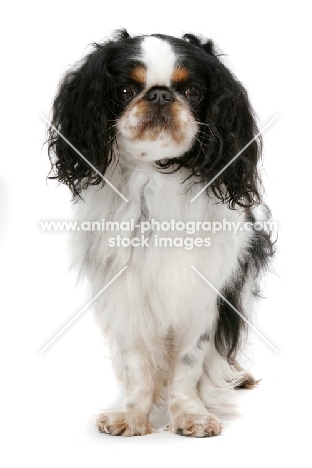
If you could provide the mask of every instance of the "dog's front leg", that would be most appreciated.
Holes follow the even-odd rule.
[[[104,412],[99,417],[97,421],[97,425],[100,432],[108,433],[112,435],[122,435],[126,436],[145,435],[154,431],[149,422],[149,417],[155,396],[157,386],[155,382],[156,376],[156,371],[151,362],[146,351],[137,345],[133,345],[126,350],[119,350],[115,355],[113,361],[114,368],[118,378],[122,381],[125,389],[125,395],[118,410]]]
[[[217,435],[221,432],[221,425],[213,414],[209,413],[199,396],[198,391],[198,383],[202,375],[203,369],[203,363],[210,346],[208,333],[201,334],[190,344],[182,346],[177,352],[175,358],[173,368],[173,376],[170,385],[169,397],[170,401],[170,430],[181,435],[197,437],[205,437]]]

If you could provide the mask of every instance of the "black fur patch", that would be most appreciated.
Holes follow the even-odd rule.
[[[244,260],[239,262],[239,267],[235,276],[235,280],[229,288],[224,288],[221,293],[243,316],[247,315],[243,307],[242,295],[244,286],[247,279],[252,281],[253,285],[253,296],[259,296],[260,292],[260,284],[261,274],[267,270],[271,259],[275,252],[275,246],[270,234],[264,230],[254,230],[253,235]],[[221,355],[227,358],[229,362],[233,362],[237,353],[242,339],[246,336],[247,326],[244,320],[239,316],[235,310],[220,297],[218,297],[218,304],[219,318],[215,338],[215,344],[216,348]],[[248,221],[255,223],[255,216],[249,215]],[[270,213],[267,208],[267,218],[270,219]]]

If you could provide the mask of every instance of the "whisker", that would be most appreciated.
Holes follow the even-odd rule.
[[[104,133],[109,131],[110,130],[115,127],[117,127],[118,124],[114,124],[116,125],[112,125],[105,130],[104,129]]]
[[[211,127],[211,124],[204,123],[200,121],[196,121],[201,125]]]
[[[217,141],[215,137],[214,132],[212,130],[210,125],[208,124],[203,124],[201,125],[206,125],[208,126],[210,131],[209,134],[208,135],[210,134],[216,143],[217,143]]]
[[[202,143],[195,135],[195,138],[198,142],[203,152],[204,154],[205,152],[205,151],[202,145]],[[210,145],[205,145],[208,146]]]
[[[117,135],[121,133],[121,131],[117,132],[106,144],[107,145],[113,140],[115,139]]]
[[[123,106],[112,99],[110,98],[108,98],[108,101],[113,102],[116,107],[116,105],[122,109],[124,109],[124,107]]]

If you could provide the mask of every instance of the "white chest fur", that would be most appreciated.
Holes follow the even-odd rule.
[[[97,300],[97,318],[103,328],[111,327],[121,330],[124,322],[134,331],[144,329],[146,334],[166,334],[169,329],[181,329],[190,325],[191,318],[196,315],[196,326],[201,327],[211,326],[216,314],[215,307],[216,295],[208,285],[191,269],[192,264],[204,275],[213,286],[219,290],[230,281],[238,265],[238,259],[243,256],[249,237],[247,231],[219,231],[214,233],[200,229],[192,234],[182,230],[171,230],[164,232],[148,231],[143,235],[149,239],[148,246],[112,246],[111,238],[115,239],[118,235],[122,238],[141,237],[140,228],[136,228],[132,231],[119,230],[109,231],[85,231],[81,229],[75,232],[72,239],[73,263],[88,277],[94,295],[127,264],[127,270]],[[158,172],[152,164],[133,163],[129,165],[118,165],[111,175],[110,180],[114,185],[130,202],[126,203],[108,184],[103,187],[91,186],[83,193],[83,200],[76,205],[75,215],[78,225],[87,221],[114,221],[121,223],[126,221],[138,226],[143,222],[154,220],[160,222],[217,222],[230,221],[243,222],[244,215],[232,210],[218,201],[203,194],[191,204],[190,200],[202,188],[197,184],[191,186],[182,172],[171,174]],[[159,247],[154,241],[160,237],[172,238],[197,238],[210,239],[209,247],[204,245],[187,249],[183,246],[175,246]]]

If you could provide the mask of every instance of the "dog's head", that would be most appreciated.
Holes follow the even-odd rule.
[[[130,37],[125,31],[121,31],[115,39],[103,44],[96,44],[90,54],[77,66],[66,74],[61,84],[53,106],[53,127],[49,132],[49,149],[51,157],[55,159],[56,178],[69,186],[75,196],[90,184],[99,184],[103,182],[94,167],[103,175],[115,158],[133,158],[163,168],[178,170],[182,167],[187,168],[195,180],[207,182],[214,179],[211,188],[218,197],[233,207],[237,205],[248,207],[258,200],[257,179],[257,165],[260,143],[255,141],[217,177],[219,173],[254,137],[257,129],[245,89],[218,58],[211,41],[203,43],[193,35],[186,35],[181,39],[160,35]],[[90,163],[79,156],[75,149],[79,151]]]

